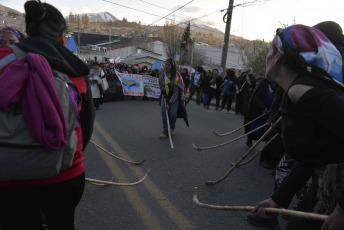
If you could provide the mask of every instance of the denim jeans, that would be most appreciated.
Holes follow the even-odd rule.
[[[175,128],[176,118],[177,120],[177,114],[179,106],[179,100],[177,99],[174,103],[170,105],[168,112],[168,113],[170,128],[173,129]],[[166,113],[164,101],[164,99],[165,98],[161,97],[161,111],[163,127],[163,130],[167,131],[168,130]]]
[[[207,106],[208,96],[208,94],[204,93],[203,104],[205,106]]]

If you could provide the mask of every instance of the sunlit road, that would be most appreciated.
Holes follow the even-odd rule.
[[[236,161],[249,149],[244,145],[245,138],[228,145],[211,150],[197,151],[192,147],[193,142],[196,146],[208,146],[222,143],[243,134],[242,130],[230,136],[218,137],[213,134],[213,129],[220,133],[230,131],[242,125],[244,117],[215,111],[213,106],[209,111],[191,101],[187,108],[189,117],[190,127],[186,126],[183,120],[178,119],[177,126],[173,139],[174,149],[170,148],[169,140],[157,138],[162,130],[160,108],[157,101],[126,100],[104,103],[96,113],[96,120],[92,140],[96,143],[120,157],[128,160],[137,161],[146,160],[142,165],[135,165],[123,162],[109,155],[90,143],[85,153],[86,177],[95,179],[119,182],[134,182],[143,177],[150,167],[151,173],[143,183],[131,187],[117,186],[98,186],[86,183],[85,192],[76,212],[76,228],[83,230],[99,229],[103,230],[120,229],[136,230],[219,229],[265,229],[252,226],[246,221],[246,212],[233,212],[212,210],[197,206],[192,201],[194,187],[198,187],[198,197],[200,202],[217,205],[238,205],[253,206],[259,201],[268,197],[273,189],[273,177],[270,170],[265,169],[260,166],[257,158],[248,164],[237,169],[223,181],[215,185],[206,185],[205,182],[219,179],[230,169],[231,163]],[[280,222],[284,225],[285,221],[280,217]]]

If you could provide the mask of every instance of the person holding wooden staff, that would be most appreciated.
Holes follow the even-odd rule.
[[[181,76],[177,71],[175,62],[172,58],[168,58],[165,62],[165,68],[160,72],[159,77],[159,84],[161,92],[160,102],[163,127],[163,130],[159,137],[161,139],[170,137],[169,136],[167,119],[169,119],[170,130],[171,134],[173,134],[180,104],[184,102],[181,100],[184,96],[184,85],[183,80]],[[165,99],[166,101],[166,109],[165,106]],[[168,115],[165,114],[168,112]]]
[[[272,216],[265,213],[264,207],[288,207],[294,195],[310,178],[315,171],[319,176],[319,189],[317,199],[311,210],[316,213],[330,215],[324,222],[300,220],[295,225],[290,221],[285,229],[320,229],[325,230],[344,229],[344,156],[341,151],[344,138],[344,124],[343,120],[344,112],[344,95],[342,57],[337,49],[321,31],[315,28],[302,25],[294,25],[283,29],[278,29],[266,57],[266,76],[271,80],[277,83],[286,93],[282,101],[281,109],[283,118],[282,123],[282,134],[285,151],[296,160],[292,171],[278,190],[273,193],[269,199],[259,202],[253,211],[259,219],[268,219]]]

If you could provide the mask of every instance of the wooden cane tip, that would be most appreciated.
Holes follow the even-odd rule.
[[[216,184],[216,183],[212,181],[208,181],[204,183],[207,185],[212,185]]]
[[[199,147],[196,147],[195,144],[192,144],[194,149],[196,149],[198,152],[200,150]]]
[[[144,160],[143,160],[139,162],[135,162],[134,165],[140,165],[146,161]]]

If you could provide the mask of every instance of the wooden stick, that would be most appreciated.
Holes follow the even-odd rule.
[[[218,183],[222,181],[238,166],[253,150],[260,142],[264,140],[266,136],[270,133],[273,128],[274,127],[270,127],[262,136],[249,150],[245,153],[225,175],[216,181],[210,181],[204,182],[209,185],[213,185]],[[278,124],[282,119],[282,117],[280,117],[276,122],[275,124]]]
[[[150,170],[149,168],[146,174],[145,174],[143,178],[142,178],[138,181],[131,183],[123,183],[108,181],[99,180],[95,179],[85,178],[86,181],[92,184],[102,186],[107,185],[124,186],[133,186],[139,184],[145,180],[148,176],[150,174]]]
[[[284,215],[307,219],[309,220],[324,221],[329,216],[320,214],[306,212],[296,211],[287,209],[273,208],[265,208],[266,212],[271,213]],[[196,205],[207,208],[212,209],[218,210],[233,211],[245,211],[250,212],[248,211],[253,211],[255,207],[253,206],[224,206],[212,205],[199,202],[198,198],[197,197],[197,187],[195,187],[195,190],[193,196],[193,201]]]
[[[130,163],[135,165],[139,165],[143,163],[146,160],[138,161],[140,162],[135,162],[127,160],[124,159],[115,155],[102,147],[94,142],[95,141],[90,140],[90,142],[100,149],[112,156],[116,158],[125,162]]]
[[[262,152],[265,148],[267,146],[275,139],[278,137],[278,133],[268,141],[263,147],[248,160],[245,162],[239,164],[239,166],[245,165],[246,164],[250,162]],[[231,163],[231,165],[235,165],[235,163]]]
[[[214,135],[219,136],[225,136],[233,133],[239,130],[240,130],[245,127],[249,125],[255,121],[259,119],[265,115],[269,112],[270,112],[270,110],[266,112],[254,119],[242,126],[236,129],[226,133],[220,134],[218,134],[214,129],[213,131]]]
[[[196,150],[200,151],[201,150],[205,150],[217,148],[233,142],[238,140],[249,135],[250,134],[270,124],[266,123],[261,126],[241,136],[231,140],[218,145],[211,146],[207,147],[198,147],[193,144],[193,146]]]
[[[165,109],[167,121],[168,130],[168,134],[171,148],[172,149],[174,148],[173,145],[171,134],[169,121],[168,110],[166,108],[166,99],[167,98],[163,97],[164,99]]]

